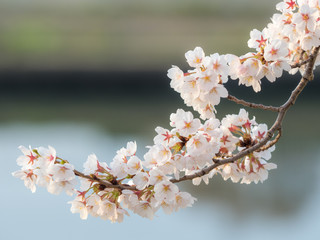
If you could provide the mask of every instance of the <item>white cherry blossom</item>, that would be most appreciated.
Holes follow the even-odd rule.
[[[182,70],[176,66],[172,66],[172,68],[168,70],[167,76],[171,79],[170,86],[176,91],[180,92],[184,82],[184,74]]]
[[[146,201],[141,201],[135,206],[133,210],[134,212],[142,217],[147,218],[151,220],[153,219],[154,215],[154,210],[150,203]]]
[[[88,215],[88,210],[86,204],[82,201],[81,197],[78,197],[72,201],[67,202],[71,204],[71,209],[69,210],[73,213],[80,213],[80,218],[84,220],[87,219]]]
[[[286,57],[289,53],[287,44],[283,41],[279,39],[275,39],[277,40],[274,40],[269,44],[265,47],[264,57],[266,61],[274,61],[281,60]]]
[[[188,63],[191,67],[196,67],[194,68],[201,67],[204,63],[206,66],[209,62],[210,60],[207,56],[206,58],[203,50],[201,47],[197,47],[193,50],[191,50],[186,53],[185,56]]]
[[[140,159],[136,156],[132,156],[132,158],[131,156],[127,163],[128,168],[127,171],[128,174],[132,175],[136,174],[141,171],[142,167],[142,164]]]
[[[191,196],[189,193],[185,192],[180,192],[175,195],[175,209],[176,211],[180,209],[181,208],[191,207],[193,204],[197,199]]]
[[[66,163],[64,164],[53,164],[49,166],[48,170],[48,174],[49,174],[53,177],[54,181],[58,182],[65,181],[70,181],[74,179],[75,177],[75,175],[73,171],[74,170],[74,166],[70,164]]]
[[[25,169],[27,170],[22,170],[16,171],[12,173],[13,176],[19,178],[24,181],[24,185],[29,189],[30,189],[33,194],[36,190],[36,185],[37,175],[34,174],[32,169]]]
[[[164,200],[167,202],[173,201],[175,197],[179,190],[178,187],[169,181],[164,181],[157,183],[154,188],[155,194],[155,198],[158,202],[162,202]]]
[[[149,185],[149,175],[147,173],[143,172],[140,172],[138,173],[134,176],[132,180],[135,185],[137,189],[142,190],[147,186]]]
[[[84,170],[84,174],[88,174],[87,175],[95,173],[98,169],[98,160],[95,154],[90,154],[87,159],[87,161],[83,164]]]
[[[319,16],[319,12],[316,8],[312,8],[306,4],[305,4],[301,6],[300,5],[299,12],[293,14],[292,21],[296,26],[297,30],[301,32],[305,31],[305,29],[312,32],[315,31],[316,27],[316,21]]]
[[[23,168],[24,169],[36,168],[35,167],[34,165],[37,164],[37,160],[38,156],[36,153],[34,153],[30,146],[27,148],[23,146],[19,146],[20,151],[24,154],[22,155],[17,158],[17,164]]]

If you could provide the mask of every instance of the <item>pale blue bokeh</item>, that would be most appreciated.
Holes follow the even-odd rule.
[[[132,214],[120,224],[115,224],[92,217],[85,221],[81,220],[78,214],[73,214],[69,211],[70,205],[66,203],[73,198],[64,194],[57,196],[47,193],[45,189],[38,188],[34,195],[23,186],[23,182],[11,176],[11,172],[18,169],[15,160],[20,153],[17,148],[20,144],[36,146],[45,146],[49,144],[55,147],[59,155],[71,161],[80,170],[87,156],[94,151],[101,161],[110,161],[118,149],[126,144],[127,140],[134,140],[127,136],[117,137],[109,135],[100,129],[89,125],[79,125],[67,123],[55,123],[43,125],[22,124],[4,124],[0,127],[1,163],[0,173],[1,179],[1,196],[0,205],[1,217],[0,224],[1,228],[0,239],[45,239],[49,240],[68,239],[209,239],[319,239],[320,235],[320,209],[318,205],[320,201],[320,187],[318,183],[300,207],[291,213],[285,214],[268,213],[268,209],[261,205],[261,211],[254,208],[244,214],[238,211],[234,211],[235,207],[226,202],[212,201],[205,196],[198,196],[193,193],[198,199],[194,207],[182,210],[171,215],[165,215],[160,210],[155,219],[151,221]],[[255,188],[260,187],[270,192],[274,191],[267,183],[247,186]],[[140,147],[145,144],[144,139],[138,138],[139,155],[143,155],[144,149]],[[316,172],[320,171],[320,164],[314,166]],[[254,199],[258,196],[252,195],[246,197]],[[319,176],[316,182],[320,182]]]

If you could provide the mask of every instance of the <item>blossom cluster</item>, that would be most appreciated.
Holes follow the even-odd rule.
[[[224,55],[214,54],[206,57],[202,47],[197,47],[193,50],[188,51],[185,56],[189,66],[193,68],[185,73],[178,67],[174,66],[168,70],[168,76],[171,80],[171,87],[176,91],[180,93],[186,105],[191,106],[200,113],[202,119],[206,119],[214,116],[215,110],[215,106],[220,103],[220,98],[225,98],[229,95],[223,84],[226,83],[229,77],[234,80],[239,78],[239,85],[252,86],[255,92],[261,91],[261,79],[265,77],[271,82],[282,76],[284,70],[294,74],[300,69],[298,68],[291,69],[291,65],[307,59],[311,52],[312,48],[320,45],[320,25],[319,21],[320,9],[318,0],[285,0],[277,4],[276,8],[281,12],[274,14],[269,24],[261,31],[255,29],[250,32],[250,38],[248,41],[248,47],[256,51],[246,53],[240,57],[230,54]],[[316,65],[320,62],[317,58]]]
[[[268,129],[266,124],[257,124],[254,118],[250,120],[247,112],[242,108],[238,114],[228,115],[220,121],[214,117],[207,120],[202,124],[199,119],[193,117],[192,113],[178,109],[176,113],[170,115],[170,124],[173,128],[169,130],[158,127],[155,129],[158,134],[154,139],[154,144],[144,156],[147,167],[157,167],[165,173],[174,175],[175,179],[179,179],[181,171],[186,175],[191,175],[202,169],[211,166],[215,161],[224,159],[234,155],[239,152],[256,144],[266,137]],[[192,182],[196,185],[200,184],[201,180],[208,184],[209,178],[213,177],[216,173],[220,173],[225,180],[229,178],[236,182],[242,179],[241,183],[262,182],[267,178],[268,174],[267,170],[275,168],[275,164],[265,162],[271,158],[271,153],[275,147],[273,146],[264,151],[252,153],[241,159],[233,163],[224,164],[220,167],[214,169],[206,175],[194,178]]]
[[[249,154],[243,158],[231,163],[226,164],[219,167],[222,177],[226,180],[230,178],[233,182],[237,182],[242,179],[241,183],[245,183],[248,184],[252,182],[258,183],[259,181],[262,182],[268,178],[268,170],[277,168],[276,164],[266,162],[271,158],[271,154],[275,149],[274,145],[263,151],[259,151]],[[247,112],[241,109],[238,115],[233,114],[231,115],[227,115],[222,121],[223,128],[227,128],[232,134],[234,136],[238,136],[237,142],[236,144],[239,151],[243,150],[256,144],[266,137],[268,130],[267,124],[257,124],[254,118],[249,120]],[[228,135],[224,135],[220,140],[225,144],[230,137]],[[221,150],[225,152],[228,150]]]
[[[190,112],[178,109],[176,113],[171,114],[170,119],[171,131],[157,126],[153,145],[149,147],[142,160],[136,155],[137,147],[136,142],[128,142],[126,148],[120,148],[110,165],[104,162],[100,162],[94,154],[90,155],[85,163],[80,188],[76,189],[75,173],[74,166],[56,156],[56,152],[52,147],[46,148],[41,147],[37,149],[19,147],[23,154],[16,161],[23,168],[13,173],[14,176],[24,180],[25,185],[34,193],[37,185],[46,187],[51,194],[59,194],[64,190],[71,195],[75,193],[76,197],[71,203],[71,211],[80,213],[81,219],[86,219],[88,214],[115,222],[121,222],[125,215],[129,215],[127,209],[143,217],[152,219],[158,209],[162,208],[166,214],[192,205],[196,199],[188,193],[180,191],[178,187],[172,180],[179,180],[181,174],[186,175],[192,174],[213,164],[215,159],[224,159],[239,151],[254,145],[264,138],[268,129],[265,124],[257,124],[254,119],[249,120],[248,113],[242,108],[238,114],[228,115],[220,122],[217,118],[211,118],[203,123]],[[268,170],[275,168],[275,164],[265,162],[271,157],[274,146],[264,151],[252,153],[233,163],[229,163],[214,169],[206,175],[193,179],[193,184],[198,185],[203,180],[207,185],[210,178],[219,173],[225,180],[229,178],[236,183],[241,179],[241,183],[262,182],[268,177]]]
[[[228,96],[228,92],[222,83],[228,82],[229,64],[228,66],[227,56],[223,55],[215,54],[206,57],[202,47],[196,47],[193,51],[189,51],[185,54],[188,64],[195,69],[193,69],[185,73],[176,66],[174,66],[168,70],[168,77],[172,80],[170,84],[173,89],[181,94],[181,96],[187,106],[191,106],[200,113],[203,120],[214,116],[215,108],[220,102],[220,98],[225,98]]]
[[[42,186],[47,188],[48,192],[55,194],[60,194],[64,190],[69,195],[73,195],[73,190],[76,184],[75,175],[73,171],[74,170],[74,166],[64,161],[57,161],[56,152],[54,148],[49,146],[48,148],[41,147],[37,149],[27,148],[21,145],[19,148],[23,154],[17,158],[17,164],[21,166],[21,170],[13,172],[13,176],[17,177],[23,180],[26,187],[30,189],[34,193],[36,190],[36,185]]]
[[[71,212],[80,212],[81,218],[85,219],[88,214],[115,222],[122,222],[124,215],[129,215],[126,208],[141,216],[152,219],[157,211],[162,208],[167,214],[192,205],[195,200],[189,193],[181,192],[177,186],[170,181],[170,178],[158,169],[154,168],[147,170],[143,168],[144,164],[136,155],[137,146],[135,142],[128,142],[126,148],[121,148],[117,153],[110,165],[104,162],[99,162],[97,158],[94,154],[90,155],[84,165],[84,173],[94,177],[103,181],[96,182],[89,179],[82,179],[80,189],[78,190],[76,199],[70,202],[72,205]],[[107,188],[103,183],[127,186],[127,189],[111,188]]]

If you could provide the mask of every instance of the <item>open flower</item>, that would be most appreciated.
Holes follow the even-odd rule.
[[[210,58],[205,56],[203,49],[201,47],[197,47],[193,50],[191,50],[186,53],[185,56],[188,63],[191,67],[199,68],[200,67],[203,65],[207,65],[210,61]]]
[[[163,181],[161,182],[156,184],[154,188],[155,194],[155,198],[158,202],[162,202],[164,199],[167,202],[173,201],[175,197],[175,194],[178,193],[179,190],[177,186],[172,183],[168,181]]]
[[[54,181],[58,182],[63,181],[70,181],[74,179],[75,177],[75,175],[73,171],[74,170],[74,166],[68,163],[64,163],[66,164],[53,164],[49,166],[48,170],[48,174],[51,175],[54,180]]]

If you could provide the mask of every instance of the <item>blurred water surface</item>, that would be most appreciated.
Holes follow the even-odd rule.
[[[319,149],[311,143],[310,147],[305,146],[296,151],[295,140],[283,142],[278,146],[279,150],[274,155],[272,161],[277,163],[279,168],[270,172],[270,179],[262,184],[248,186],[222,181],[219,176],[214,177],[209,186],[192,187],[190,182],[183,184],[182,189],[189,191],[199,200],[191,209],[184,209],[171,215],[166,216],[160,211],[152,222],[134,215],[127,217],[123,224],[112,224],[108,222],[90,217],[87,221],[80,220],[77,214],[71,214],[67,202],[72,199],[64,194],[57,196],[48,194],[45,189],[38,188],[35,194],[26,189],[21,181],[12,177],[9,173],[18,169],[14,159],[20,154],[16,147],[21,144],[37,146],[50,144],[56,148],[59,155],[73,162],[77,169],[82,169],[82,165],[88,154],[95,152],[100,160],[110,162],[116,150],[125,145],[127,140],[137,139],[139,149],[138,155],[142,156],[145,150],[140,148],[146,144],[146,139],[139,136],[124,136],[118,137],[92,125],[59,122],[43,124],[17,123],[1,125],[0,129],[2,152],[3,165],[0,171],[2,195],[0,207],[2,215],[0,222],[2,228],[0,235],[1,239],[18,239],[23,238],[27,235],[35,239],[67,239],[71,238],[84,239],[101,237],[125,239],[129,238],[150,239],[177,238],[192,239],[196,238],[227,239],[233,238],[242,239],[316,239],[320,236],[319,231],[319,216],[320,212],[318,205],[320,198],[319,175],[320,165],[318,161],[320,156]]]

